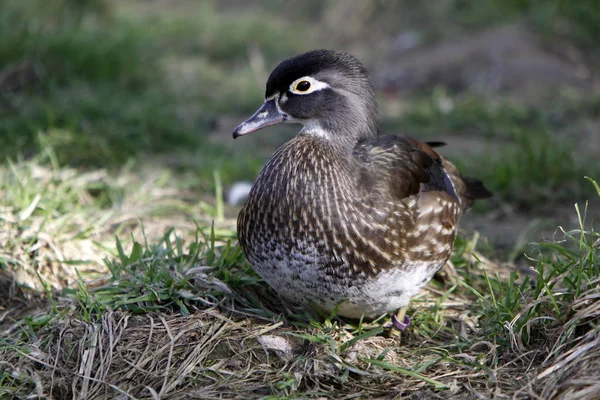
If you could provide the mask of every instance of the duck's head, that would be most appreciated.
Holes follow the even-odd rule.
[[[272,72],[266,84],[265,101],[255,114],[238,126],[232,134],[235,138],[281,122],[304,124],[303,133],[316,135],[332,141],[355,143],[357,140],[377,136],[377,110],[372,83],[366,70],[356,58],[344,52],[325,50],[315,50],[288,59],[279,64]]]

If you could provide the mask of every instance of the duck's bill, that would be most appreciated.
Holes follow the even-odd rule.
[[[234,130],[233,135],[234,139],[238,137],[284,121],[285,115],[278,109],[275,98],[264,102],[264,104],[248,119],[242,123]]]

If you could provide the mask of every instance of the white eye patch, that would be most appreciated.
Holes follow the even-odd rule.
[[[306,95],[330,87],[327,83],[320,81],[309,76],[305,76],[296,80],[290,85],[289,90],[292,93],[300,95]]]

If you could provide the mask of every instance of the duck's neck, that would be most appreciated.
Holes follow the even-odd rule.
[[[361,96],[356,94],[344,96],[340,98],[336,102],[331,104],[332,109],[326,113],[327,118],[323,118],[320,124],[322,131],[328,133],[334,147],[345,150],[344,153],[351,152],[358,141],[377,137],[379,133],[378,115],[376,102],[372,91],[364,91],[365,93]]]
[[[343,126],[330,125],[306,124],[300,132],[301,135],[309,135],[330,144],[333,149],[341,155],[347,155],[351,153],[358,142],[365,139],[375,138],[379,135],[378,126],[375,121],[369,125],[362,123],[345,121]]]

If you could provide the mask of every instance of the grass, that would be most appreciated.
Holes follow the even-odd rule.
[[[82,268],[90,275],[86,279],[97,277],[97,270],[103,263],[103,252],[110,247],[115,235],[123,235],[140,225],[142,215],[152,238],[162,236],[165,225],[191,230],[195,228],[192,219],[208,225],[217,214],[211,215],[206,213],[218,205],[201,201],[191,204],[183,199],[179,200],[170,197],[170,193],[185,187],[185,183],[173,178],[169,172],[137,166],[134,175],[130,167],[124,167],[114,175],[102,170],[84,172],[70,168],[59,166],[56,153],[48,147],[45,152],[32,160],[16,162],[8,161],[0,171],[2,200],[1,218],[3,222],[2,250],[0,260],[3,269],[9,268],[17,272],[21,284],[33,289],[42,290],[40,280],[58,290],[73,283],[79,279],[73,268]],[[137,180],[144,175],[142,182]]]
[[[73,21],[69,5],[55,6],[53,18],[45,18],[49,11],[43,7],[36,9],[22,7],[18,1],[4,3],[0,27],[4,40],[0,52],[0,63],[7,66],[4,72],[16,74],[14,79],[21,82],[22,87],[3,97],[8,106],[2,108],[3,122],[0,133],[3,157],[20,153],[29,156],[49,144],[55,147],[62,163],[93,166],[106,163],[125,162],[132,156],[148,150],[162,148],[169,151],[169,143],[175,142],[198,146],[199,142],[178,122],[172,102],[160,84],[152,84],[160,75],[159,62],[151,55],[159,50],[152,45],[149,38],[131,25],[105,19],[91,12],[84,14],[94,21],[83,18]],[[11,85],[11,80],[6,80],[4,85]]]
[[[219,170],[226,186],[239,179],[252,179],[263,164],[274,144],[259,145],[249,158],[245,148],[227,146],[229,132],[236,124],[220,118],[224,113],[240,115],[239,120],[254,111],[263,95],[264,83],[272,65],[290,54],[318,46],[328,46],[327,41],[303,33],[302,25],[275,18],[265,18],[264,12],[247,11],[244,18],[220,12],[216,3],[206,2],[186,8],[184,12],[158,12],[134,2],[117,5],[88,0],[79,2],[76,8],[66,3],[48,5],[40,1],[37,7],[25,7],[18,1],[2,2],[3,16],[0,20],[0,33],[5,39],[0,46],[0,65],[4,65],[0,86],[4,106],[0,108],[0,157],[34,156],[48,146],[53,148],[61,165],[89,168],[100,167],[116,169],[129,162],[153,160],[196,174],[202,182],[196,184],[212,192],[212,171]],[[417,99],[402,119],[387,124],[420,137],[430,137],[441,132],[485,137],[509,143],[480,174],[498,194],[508,200],[527,201],[510,197],[531,185],[535,186],[530,203],[548,199],[553,192],[570,193],[585,188],[580,177],[592,163],[586,160],[572,160],[568,140],[558,140],[573,119],[579,120],[597,115],[597,100],[582,99],[583,111],[570,102],[549,112],[472,97],[456,100],[450,113],[438,106],[450,96],[441,89],[424,99]],[[471,169],[483,161],[476,157],[461,167]],[[533,173],[533,183],[526,180]],[[566,183],[571,186],[556,190]]]
[[[305,28],[336,8],[323,2],[285,4],[273,1],[269,10],[224,10],[217,1],[165,9],[146,2],[108,2],[87,0],[52,4],[42,1],[26,6],[17,1],[0,2],[0,160],[0,292],[9,294],[0,299],[0,397],[111,398],[304,398],[442,397],[591,398],[599,391],[598,317],[599,235],[593,228],[594,210],[581,204],[572,212],[578,222],[558,231],[561,241],[527,244],[522,260],[513,255],[507,260],[476,234],[458,237],[452,260],[411,304],[412,327],[400,337],[391,336],[384,326],[386,315],[375,321],[352,320],[311,312],[292,315],[247,263],[235,241],[235,209],[224,204],[223,195],[234,180],[253,178],[281,138],[266,132],[239,146],[229,147],[230,128],[259,105],[266,77],[275,62],[295,52],[331,44]],[[552,209],[569,200],[600,197],[597,181],[587,182],[582,176],[600,177],[597,162],[575,153],[573,136],[600,115],[597,96],[562,97],[551,104],[524,105],[499,96],[486,99],[471,93],[457,95],[440,88],[407,99],[402,115],[384,115],[384,131],[398,131],[431,140],[443,140],[443,134],[484,142],[485,153],[455,158],[461,170],[469,170],[495,191],[497,204],[487,208]],[[450,2],[443,29],[459,25],[467,31],[516,18],[535,19],[537,29],[560,26],[558,37],[572,39],[584,48],[595,39],[595,15],[562,2],[455,2]],[[383,2],[374,2],[368,12],[385,29],[396,29],[397,19],[385,25]],[[559,6],[562,15],[545,12]]]
[[[395,390],[398,395],[445,393],[480,393],[492,389],[505,396],[526,392],[544,397],[567,393],[583,396],[596,388],[595,373],[587,363],[595,361],[598,318],[597,289],[600,264],[597,247],[600,236],[586,220],[584,208],[576,208],[580,226],[564,231],[563,242],[537,244],[529,250],[531,271],[522,275],[487,261],[476,249],[476,243],[467,239],[457,242],[453,262],[426,291],[412,302],[413,326],[400,340],[386,337],[380,324],[346,320],[330,314],[322,319],[288,315],[272,292],[248,267],[239,249],[231,243],[234,232],[216,227],[195,228],[196,235],[180,236],[169,230],[160,238],[134,237],[125,244],[118,238],[111,254],[104,262],[106,275],[92,283],[79,278],[58,294],[49,289],[50,305],[4,328],[11,333],[0,342],[0,389],[5,396],[22,396],[28,394],[106,398],[125,392],[136,398],[157,394],[165,398],[192,396],[211,398],[220,395],[260,397],[378,396]],[[35,207],[32,217],[44,218]]]
[[[517,0],[506,2],[497,2],[504,10],[517,15],[524,13],[526,17],[531,21],[536,28],[546,35],[550,36],[555,35],[557,31],[563,40],[568,38],[574,41],[580,46],[589,48],[592,52],[600,37],[600,15],[593,1],[585,1],[576,3],[572,1],[556,0],[547,2],[542,2],[530,0]],[[598,56],[597,52],[594,56]]]
[[[214,130],[221,112],[234,110],[241,114],[251,112],[260,101],[267,72],[261,66],[281,57],[295,47],[289,43],[294,36],[293,27],[261,22],[258,15],[244,19],[241,25],[237,19],[220,15],[211,3],[204,2],[190,12],[198,18],[174,14],[140,18],[126,7],[107,6],[98,10],[100,2],[86,1],[77,13],[65,2],[52,6],[40,2],[39,7],[23,7],[19,1],[2,2],[0,33],[5,39],[0,46],[0,63],[4,79],[0,85],[3,105],[0,109],[0,158],[35,155],[47,146],[54,148],[60,164],[90,168],[99,166],[115,168],[132,161],[154,158],[184,159],[186,170],[195,169],[207,182],[211,182],[212,170],[223,168],[224,177],[230,181],[252,176],[243,169],[227,168],[228,150],[205,137]],[[245,52],[246,37],[254,37],[257,53]]]

